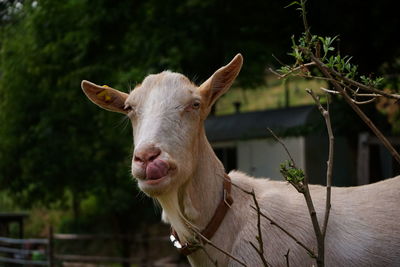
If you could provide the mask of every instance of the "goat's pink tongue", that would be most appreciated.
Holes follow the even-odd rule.
[[[164,161],[159,159],[155,159],[155,160],[149,163],[146,168],[146,178],[152,180],[160,179],[161,178],[167,175],[169,169],[169,165]]]

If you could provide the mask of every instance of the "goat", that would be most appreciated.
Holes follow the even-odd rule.
[[[242,67],[243,57],[238,53],[230,63],[219,69],[205,82],[198,87],[182,74],[165,71],[158,74],[147,76],[129,95],[108,87],[97,85],[87,81],[82,81],[82,89],[90,100],[104,109],[122,113],[128,116],[132,121],[134,140],[134,149],[131,170],[141,190],[158,201],[163,209],[162,219],[170,223],[179,237],[181,243],[194,242],[196,238],[193,229],[203,230],[207,225],[224,195],[223,187],[225,171],[223,166],[216,156],[205,135],[204,122],[216,100],[229,89]],[[400,266],[400,176],[373,184],[355,187],[340,188],[332,187],[332,206],[325,244],[326,251],[325,262],[327,266]],[[302,195],[286,182],[252,178],[238,171],[231,171],[229,176],[233,184],[238,185],[232,188],[231,195],[234,202],[226,214],[211,240],[218,247],[230,253],[250,266],[262,266],[260,258],[248,241],[255,241],[257,233],[257,213],[249,207],[254,204],[251,196],[242,192],[238,187],[249,191],[254,190],[262,212],[274,219],[277,223],[294,234],[298,239],[309,247],[315,249],[317,245],[310,218]],[[286,266],[285,254],[290,250],[290,265],[295,266],[311,266],[315,261],[293,240],[272,224],[264,220],[262,227],[266,257],[271,266]],[[192,266],[210,266],[217,262],[219,266],[238,266],[237,262],[208,244],[187,256]],[[311,184],[310,189],[318,216],[321,222],[325,205],[325,187]]]

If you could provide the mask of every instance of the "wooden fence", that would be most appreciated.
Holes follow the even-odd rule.
[[[46,247],[48,255],[52,254],[49,244],[49,239],[17,239],[4,237],[0,237],[0,263],[5,263],[24,264],[40,266],[52,266],[48,256],[44,255],[45,251],[38,249],[33,249],[34,246],[39,247]],[[46,260],[40,260],[40,255],[42,254]],[[18,248],[14,247],[18,246]],[[5,256],[1,256],[2,254]]]
[[[32,266],[58,266],[65,262],[93,263],[97,264],[106,263],[117,263],[126,265],[135,264],[142,266],[148,266],[152,265],[149,255],[149,242],[153,241],[162,242],[168,242],[168,238],[164,237],[151,237],[144,235],[137,236],[133,238],[120,235],[115,235],[67,234],[54,234],[50,228],[48,238],[42,239],[19,239],[4,237],[0,237],[0,266],[4,263],[22,264]],[[125,239],[134,242],[139,243],[143,250],[142,256],[125,258],[123,257],[89,255],[65,254],[58,254],[55,248],[55,243],[62,240],[75,241],[100,241],[104,242],[108,240],[112,240],[116,241]]]

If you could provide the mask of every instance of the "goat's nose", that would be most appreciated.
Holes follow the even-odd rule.
[[[159,148],[155,147],[151,146],[153,147],[149,147],[142,149],[140,149],[134,153],[134,161],[141,163],[146,163],[154,161],[161,153],[161,151]]]

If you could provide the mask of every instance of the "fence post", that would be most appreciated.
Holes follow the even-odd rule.
[[[370,181],[370,152],[369,133],[360,133],[358,136],[358,145],[357,166],[357,185],[361,185],[368,184]]]
[[[48,263],[49,267],[54,267],[54,241],[53,230],[53,226],[50,226],[48,236]]]

